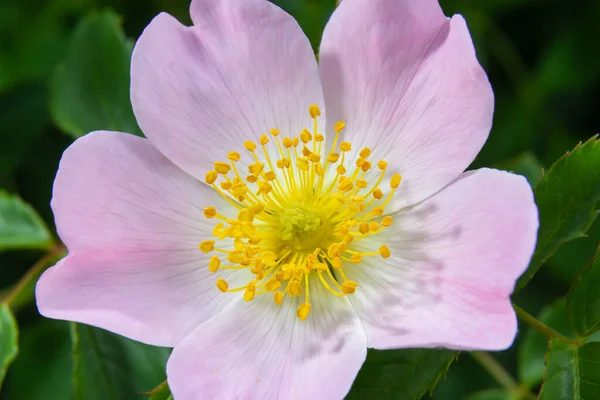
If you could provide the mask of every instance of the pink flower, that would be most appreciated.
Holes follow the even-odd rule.
[[[94,132],[76,141],[64,154],[55,182],[52,204],[60,236],[70,251],[68,256],[44,274],[37,287],[38,308],[44,316],[92,324],[148,344],[175,347],[166,369],[175,399],[343,399],[364,361],[367,348],[439,347],[500,350],[512,345],[517,323],[509,298],[516,280],[526,267],[534,249],[538,220],[531,190],[524,178],[489,168],[463,173],[483,146],[492,124],[494,94],[478,61],[463,17],[445,18],[436,0],[344,0],[327,24],[320,49],[319,65],[301,28],[288,14],[264,0],[194,0],[191,5],[192,27],[185,27],[167,13],[155,17],[135,46],[132,63],[131,99],[138,122],[148,140],[117,132]]]

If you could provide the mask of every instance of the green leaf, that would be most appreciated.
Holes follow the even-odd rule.
[[[34,85],[29,84],[16,87],[0,96],[0,131],[3,135],[0,150],[0,174],[9,174],[24,160],[36,140],[42,133],[44,128],[50,121],[47,109],[47,90],[45,86],[40,84]]]
[[[544,400],[591,400],[600,398],[600,346],[598,342],[587,343],[579,347],[572,346],[558,339],[553,339],[550,343],[544,382],[539,399]]]
[[[132,110],[129,97],[131,44],[126,38],[120,24],[120,18],[109,10],[104,12],[91,14],[78,25],[73,34],[65,61],[57,68],[52,80],[51,89],[51,106],[52,116],[60,128],[70,135],[76,138],[95,130],[115,130],[141,135]]]
[[[73,354],[73,372],[75,400],[101,400],[108,399],[123,400],[140,399],[145,398],[143,394],[148,392],[165,380],[165,369],[166,361],[170,353],[170,349],[155,347],[136,342],[100,329],[80,324],[72,324]]]
[[[548,260],[560,245],[568,241],[583,237],[594,221],[599,212],[595,208],[600,195],[600,142],[596,136],[583,144],[580,144],[571,152],[560,158],[540,181],[535,190],[535,197],[539,212],[540,224],[537,246],[531,262],[527,270],[521,277],[517,283],[517,289],[523,289],[544,262]]]
[[[52,72],[56,64],[63,56],[67,45],[68,33],[71,29],[68,19],[77,19],[82,12],[93,4],[93,0],[3,0],[0,15],[0,37],[8,39],[1,41],[0,62],[0,93],[24,82],[45,82]]]
[[[32,248],[41,249],[48,249],[52,244],[52,238],[48,230],[34,209],[18,197],[10,194],[3,190],[0,190],[0,250]]]
[[[172,400],[173,398],[170,391],[168,384],[165,380],[164,382],[150,392],[150,396],[148,400]]]
[[[73,400],[73,387],[71,377],[72,368],[70,326],[68,322],[46,319],[42,319],[36,323],[22,328],[20,334],[20,348],[19,355],[11,367],[3,388],[3,393],[6,399],[31,400]]]
[[[546,336],[532,328],[527,328],[523,341],[518,350],[518,374],[520,382],[528,388],[533,388],[540,384],[543,378],[545,365],[545,359],[548,348],[548,340]],[[537,317],[541,322],[560,333],[570,338],[574,337],[568,323],[566,313],[566,300],[563,298],[556,301],[543,309]]]
[[[417,349],[389,350],[383,351],[369,349],[366,360],[355,381],[351,390],[346,399],[411,400],[420,398],[428,391],[432,391],[440,377],[445,374],[458,352],[439,349]]]
[[[501,163],[497,164],[496,168],[514,172],[514,173],[525,176],[532,187],[535,187],[542,177],[543,175],[543,167],[535,155],[530,152],[525,152],[517,157]]]
[[[572,328],[580,337],[587,337],[600,329],[600,247],[593,260],[576,278],[571,288],[567,297],[567,315]]]
[[[499,389],[491,389],[493,390],[488,390],[475,393],[467,397],[465,400],[514,400],[515,398],[511,393],[505,390]]]
[[[0,388],[1,386],[7,370],[10,365],[16,357],[18,352],[18,331],[16,322],[12,313],[7,305],[3,304],[0,307]]]

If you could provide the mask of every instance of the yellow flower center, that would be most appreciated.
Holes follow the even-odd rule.
[[[305,129],[298,136],[281,138],[279,129],[271,129],[270,136],[262,135],[259,140],[260,148],[253,141],[245,141],[244,146],[253,159],[246,174],[242,175],[236,164],[242,158],[238,152],[228,153],[228,162],[214,162],[214,169],[207,173],[206,180],[237,212],[237,218],[227,218],[214,207],[205,207],[204,214],[206,218],[219,220],[212,231],[214,239],[204,241],[198,246],[204,253],[217,252],[210,258],[209,271],[216,272],[220,269],[248,269],[254,277],[246,285],[232,289],[223,278],[217,280],[216,285],[222,292],[244,292],[243,297],[247,302],[264,293],[273,293],[274,304],[281,305],[286,296],[295,297],[304,296],[304,302],[298,307],[297,316],[304,321],[310,313],[310,285],[319,282],[334,296],[345,296],[357,291],[358,283],[347,279],[344,269],[344,262],[358,264],[366,257],[390,257],[390,249],[383,243],[368,252],[354,250],[356,242],[377,234],[393,223],[392,217],[385,215],[384,208],[390,201],[401,180],[398,174],[392,176],[387,194],[380,188],[388,163],[380,159],[374,167],[369,159],[372,150],[363,147],[356,160],[347,160],[347,153],[353,148],[349,142],[338,143],[345,124],[340,121],[334,125],[335,137],[329,153],[325,156],[324,137],[318,130],[319,107],[311,104],[309,112],[314,121],[313,132]],[[276,150],[270,154],[267,145],[273,139]],[[308,279],[314,275],[318,280]]]

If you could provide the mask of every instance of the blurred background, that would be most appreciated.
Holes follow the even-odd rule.
[[[34,208],[55,237],[52,213],[49,206],[53,179],[63,150],[78,136],[97,128],[111,129],[105,121],[118,121],[137,131],[128,103],[128,68],[131,45],[154,16],[164,10],[189,25],[188,0],[0,0],[0,188],[19,196]],[[485,166],[512,170],[525,175],[534,185],[541,176],[541,171],[574,146],[597,133],[600,125],[598,106],[600,99],[600,2],[595,0],[441,0],[446,15],[460,13],[467,19],[481,62],[488,73],[496,94],[495,123],[490,138],[472,168]],[[69,399],[73,397],[71,381],[71,346],[68,323],[42,319],[36,311],[31,287],[24,289],[14,309],[20,329],[20,354],[7,372],[0,399]],[[566,334],[562,318],[554,315],[576,274],[592,257],[600,237],[600,224],[597,220],[587,238],[572,242],[561,248],[527,288],[514,296],[513,300],[530,313],[542,316],[548,323]],[[513,349],[493,355],[512,376],[534,391],[541,381],[540,359],[545,351],[545,341],[523,326]],[[431,395],[436,399],[466,399],[475,392],[501,387],[468,353],[462,353]],[[295,16],[317,49],[323,27],[335,6],[335,0],[274,0],[277,4]],[[47,246],[25,251],[6,249],[0,253],[0,297],[8,292],[46,252]],[[124,115],[113,115],[108,111],[101,121],[86,114],[89,109],[103,106],[92,101],[92,97],[123,104]]]

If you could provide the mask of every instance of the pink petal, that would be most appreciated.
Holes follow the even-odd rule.
[[[370,246],[378,246],[383,242],[389,246],[392,255],[388,260],[368,258],[366,263],[348,267],[348,278],[356,281],[360,285],[352,299],[367,331],[369,346],[380,349],[410,347],[432,347],[441,346],[460,349],[477,349],[500,350],[510,346],[516,333],[516,318],[509,298],[517,279],[527,267],[535,246],[538,223],[538,216],[531,189],[523,177],[495,170],[484,169],[466,173],[458,180],[436,195],[413,207],[394,214],[395,222],[383,239],[375,236]]]
[[[117,132],[93,132],[77,140],[63,155],[54,186],[52,205],[59,234],[70,254],[41,277],[36,290],[38,309],[47,317],[77,321],[101,327],[143,342],[157,345],[172,346],[203,322],[226,306],[231,299],[221,296],[215,285],[216,277],[207,271],[208,257],[197,248],[198,244],[211,236],[212,224],[203,216],[203,208],[211,204],[226,213],[221,200],[214,190],[183,172],[157,151],[148,140]]]
[[[320,64],[329,125],[343,119],[348,124],[342,139],[352,142],[354,152],[366,146],[373,150],[372,159],[385,158],[390,164],[390,173],[400,173],[404,180],[391,208],[396,209],[416,203],[433,194],[458,177],[472,161],[484,144],[491,128],[494,102],[493,93],[485,73],[477,61],[471,38],[464,20],[460,15],[449,20],[445,17],[436,0],[344,0],[333,15],[325,30],[320,52]]]
[[[202,179],[214,161],[222,161],[230,151],[245,151],[242,145],[245,140],[257,141],[260,135],[275,127],[287,136],[298,135],[303,128],[313,126],[308,111],[309,104],[324,104],[317,63],[309,42],[294,19],[276,6],[264,0],[194,0],[190,9],[195,26],[185,27],[168,14],[160,14],[146,27],[133,52],[131,99],[138,122],[144,133],[162,153],[187,172]]]
[[[175,348],[167,366],[168,381],[175,398],[179,400],[194,400],[199,398],[238,399],[341,399],[347,394],[366,356],[366,338],[359,319],[346,298],[334,298],[319,284],[311,284],[311,313],[305,321],[300,321],[296,316],[296,309],[302,300],[286,297],[282,306],[276,307],[270,294],[258,295],[252,303],[240,303],[226,313],[220,314],[201,326]]]

